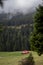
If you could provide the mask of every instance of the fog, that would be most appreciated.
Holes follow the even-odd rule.
[[[43,2],[41,1],[43,0],[6,0],[8,1],[5,0],[4,3],[4,7],[2,9],[0,6],[0,14],[1,12],[10,13],[8,12],[13,13],[14,13],[14,14],[18,12],[26,13],[32,11],[36,10],[35,9],[35,7],[36,7]]]

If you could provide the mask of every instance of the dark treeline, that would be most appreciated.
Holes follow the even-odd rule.
[[[29,25],[16,26],[2,26],[1,24],[0,29],[0,51],[17,51],[26,50],[30,50],[29,37],[30,32],[30,28]]]

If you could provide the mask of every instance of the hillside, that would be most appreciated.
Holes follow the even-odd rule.
[[[0,27],[1,27],[0,38],[1,42],[0,40],[0,51],[17,51],[26,50],[24,49],[30,50],[30,46],[29,41],[30,32],[32,31],[32,25],[31,25],[33,22],[33,14],[35,13],[31,13],[24,15],[20,13],[19,14],[15,14],[17,15],[10,17],[12,18],[9,18],[10,14],[9,16],[6,14],[0,14],[1,15],[0,18]],[[1,24],[2,24],[3,25],[1,25]]]
[[[12,26],[25,24],[29,24],[33,22],[33,16],[34,12],[32,12],[24,15],[20,13],[18,13],[15,15],[8,14],[4,13],[5,14],[0,14],[0,24],[7,25],[8,26]]]

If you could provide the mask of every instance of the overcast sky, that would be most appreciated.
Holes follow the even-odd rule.
[[[34,11],[34,8],[38,5],[42,3],[42,0],[6,0],[8,1],[4,1],[4,6],[3,10],[0,6],[0,12],[4,12],[3,11],[7,13],[9,12],[13,13],[12,12],[16,13],[17,12],[21,12],[25,13],[28,12],[33,9]]]

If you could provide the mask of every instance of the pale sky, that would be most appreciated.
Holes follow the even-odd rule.
[[[16,13],[17,12],[21,12],[25,13],[33,9],[34,10],[36,6],[37,6],[42,3],[42,0],[6,0],[8,1],[4,1],[4,6],[3,10],[0,6],[0,12],[4,12],[3,11],[7,13],[9,12],[13,13],[12,12]]]

